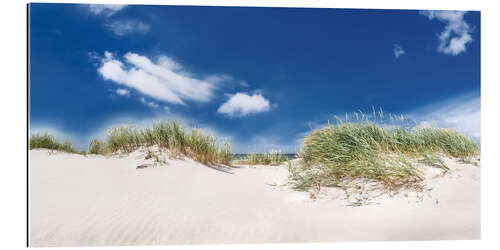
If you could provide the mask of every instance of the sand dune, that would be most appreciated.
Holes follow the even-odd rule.
[[[92,246],[115,245],[182,244],[304,242],[386,240],[423,240],[480,239],[480,168],[447,159],[451,171],[443,177],[432,168],[428,169],[426,184],[431,190],[421,194],[409,192],[397,194],[393,197],[383,196],[374,200],[373,205],[349,206],[342,193],[334,189],[326,190],[321,200],[312,201],[307,193],[292,190],[287,184],[288,169],[283,166],[274,167],[268,166],[224,168],[211,168],[188,159],[180,160],[168,160],[166,165],[141,169],[136,168],[144,159],[143,151],[122,157],[86,156],[41,150],[30,150],[30,196],[29,241],[31,246]]]

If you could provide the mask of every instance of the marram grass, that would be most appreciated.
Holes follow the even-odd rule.
[[[423,178],[415,163],[437,166],[447,169],[440,156],[445,156],[462,159],[468,159],[480,154],[479,146],[468,137],[454,130],[434,127],[416,126],[408,127],[405,118],[401,118],[401,123],[397,125],[385,126],[374,120],[368,120],[364,114],[360,113],[354,121],[341,121],[339,118],[337,124],[328,124],[323,128],[315,130],[305,137],[300,151],[298,162],[288,164],[290,176],[296,188],[305,190],[312,188],[317,190],[325,186],[334,186],[347,187],[356,180],[364,180],[381,184],[385,188],[392,190],[420,182]],[[383,118],[380,111],[378,119]]]
[[[72,153],[77,153],[71,142],[67,141],[66,141],[62,143],[57,140],[53,135],[51,135],[47,132],[43,133],[35,133],[30,135],[29,142],[29,148],[32,149],[37,149],[41,148],[62,151]]]
[[[390,119],[389,125],[384,125],[384,115],[380,110],[377,117],[375,110],[371,120],[361,112],[355,114],[355,120],[346,115],[345,122],[337,118],[337,122],[313,131],[305,137],[297,160],[292,161],[286,156],[277,151],[272,151],[262,154],[253,153],[238,161],[246,164],[279,165],[288,160],[290,177],[296,189],[306,190],[312,188],[317,190],[325,186],[334,186],[347,188],[358,179],[380,184],[385,188],[392,190],[419,183],[423,178],[417,165],[422,164],[441,168],[446,172],[448,169],[441,157],[446,156],[459,159],[463,162],[470,163],[470,159],[480,154],[480,148],[470,138],[454,130],[427,126],[409,126],[409,121],[402,116],[387,115]],[[142,146],[156,146],[167,149],[174,154],[183,154],[205,164],[215,164],[219,163],[230,165],[233,158],[231,145],[227,142],[219,142],[216,138],[197,129],[186,130],[175,122],[160,121],[153,123],[152,127],[139,128],[124,126],[114,127],[108,131],[107,138],[103,141],[95,139],[91,140],[88,151],[91,154],[108,154],[116,152],[128,153]],[[60,142],[53,136],[47,133],[39,133],[30,135],[29,148],[45,148],[78,154],[70,142]]]
[[[183,154],[188,156],[199,162],[206,164],[220,163],[229,165],[232,159],[232,149],[230,144],[226,141],[220,142],[214,137],[208,134],[204,134],[200,129],[194,129],[188,132],[176,122],[159,121],[161,122],[154,122],[152,127],[147,127],[142,129],[133,127],[125,126],[115,127],[109,130],[105,141],[92,140],[89,146],[89,153],[100,154],[113,153],[119,151],[127,153],[132,151],[142,146],[156,146],[167,149],[174,154]]]
[[[108,152],[108,148],[106,142],[95,139],[92,139],[90,142],[88,152],[90,154],[105,154]]]

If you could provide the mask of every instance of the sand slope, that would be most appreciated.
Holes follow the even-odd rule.
[[[438,177],[429,169],[427,185],[433,189],[417,199],[410,194],[401,194],[392,198],[382,197],[377,200],[378,205],[348,206],[342,195],[332,189],[331,195],[317,201],[310,201],[308,193],[293,191],[286,184],[288,173],[287,167],[266,167],[210,168],[190,160],[169,160],[166,166],[141,169],[135,169],[143,156],[137,152],[127,157],[84,156],[64,153],[51,154],[48,150],[30,150],[30,218],[29,241],[31,246],[87,246],[169,244],[247,243],[383,240],[417,240],[480,239],[480,168],[447,160],[451,172],[443,177]]]

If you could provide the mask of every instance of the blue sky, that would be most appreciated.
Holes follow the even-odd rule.
[[[30,70],[30,132],[49,131],[61,139],[70,139],[78,148],[85,149],[92,137],[104,138],[106,130],[115,125],[126,124],[142,126],[151,124],[153,120],[177,120],[190,127],[199,127],[231,142],[235,152],[263,151],[271,149],[293,152],[299,150],[301,138],[313,128],[319,127],[334,116],[361,109],[369,111],[373,105],[391,113],[403,113],[421,121],[459,130],[480,141],[480,12],[394,10],[198,7],[178,6],[31,4],[29,8]]]

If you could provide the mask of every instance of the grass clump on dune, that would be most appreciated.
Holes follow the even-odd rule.
[[[478,145],[468,137],[454,130],[434,127],[408,126],[408,120],[402,117],[395,120],[391,114],[391,125],[381,125],[383,115],[380,110],[378,120],[370,120],[362,113],[356,115],[357,119],[351,122],[338,119],[336,124],[328,124],[324,128],[312,131],[304,140],[299,155],[300,160],[295,164],[290,164],[289,171],[296,188],[301,189],[313,188],[317,190],[325,186],[338,186],[347,188],[357,180],[364,180],[381,184],[383,188],[393,190],[422,181],[422,176],[416,164],[420,163],[437,166],[447,169],[440,156],[445,156],[464,159],[476,156],[480,153]]]
[[[108,148],[106,142],[95,139],[92,139],[90,142],[88,152],[90,154],[105,154],[108,152]]]
[[[264,153],[252,153],[248,155],[237,161],[240,163],[252,165],[279,165],[291,159],[287,156],[276,150],[271,150],[271,151]]]
[[[205,164],[211,164],[215,163],[230,164],[232,157],[232,152],[231,145],[226,142],[219,143],[217,139],[211,135],[205,134],[200,129],[194,129],[188,132],[176,122],[161,121],[153,123],[153,126],[142,129],[126,126],[115,127],[109,130],[105,141],[92,140],[89,148],[89,152],[104,153],[113,153],[119,151],[127,153],[132,151],[142,146],[155,146],[168,149],[171,153],[187,155],[195,160]]]
[[[31,134],[29,140],[29,148],[32,149],[39,149],[39,148],[55,150],[67,152],[72,153],[77,153],[76,149],[73,146],[71,142],[67,141],[66,141],[62,143],[58,141],[55,137],[51,135],[47,132],[43,133],[39,133]]]

